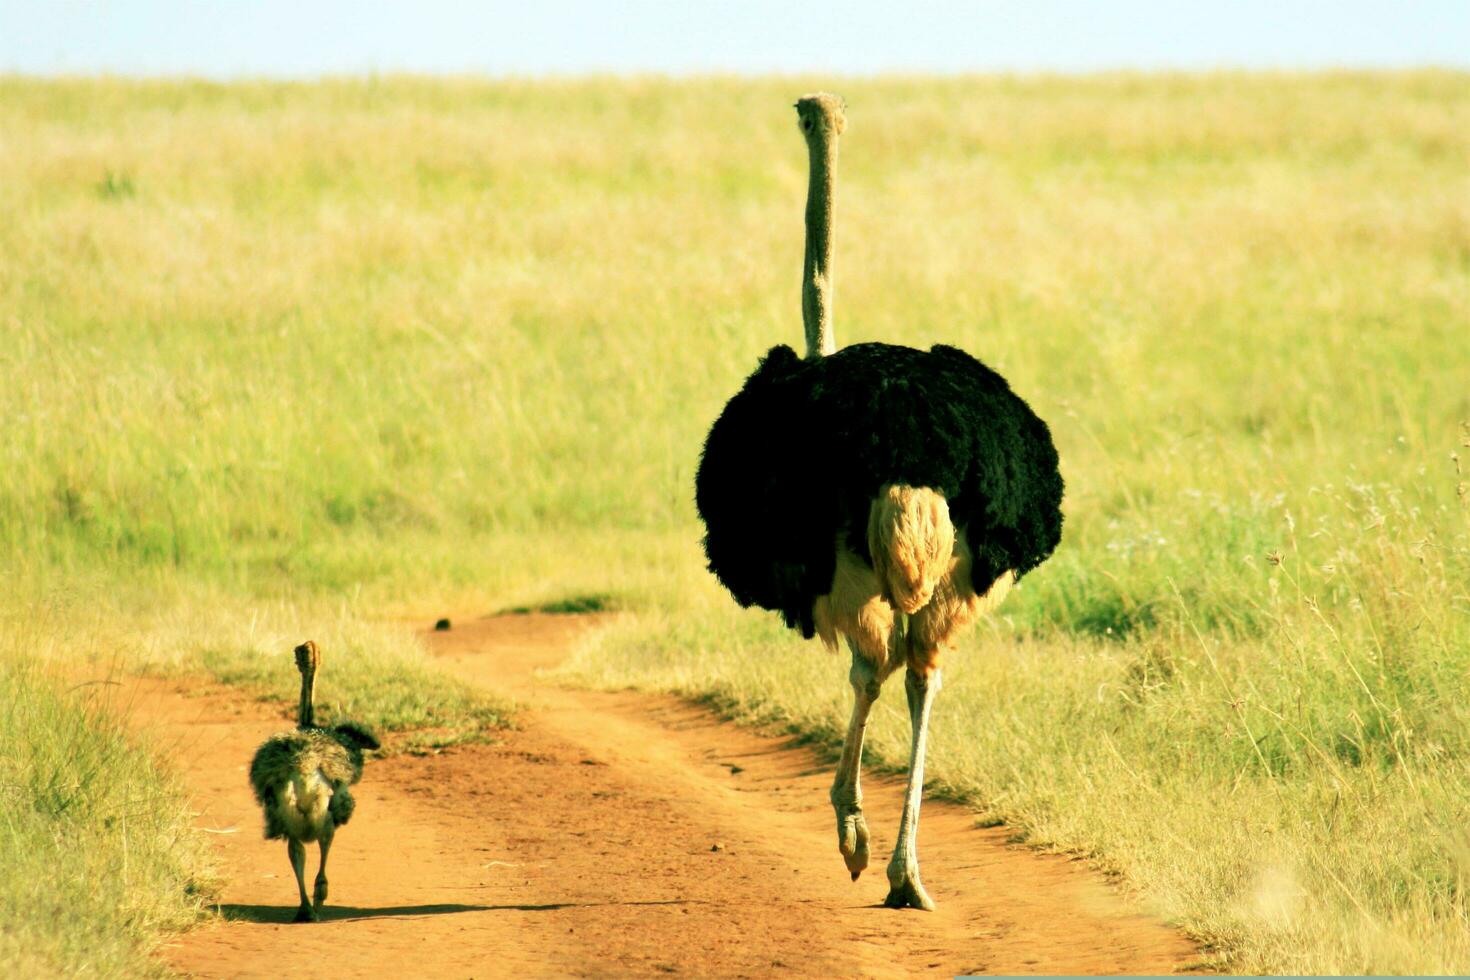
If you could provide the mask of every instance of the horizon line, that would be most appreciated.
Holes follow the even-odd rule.
[[[1073,68],[1054,67],[946,69],[894,67],[874,70],[836,71],[815,69],[755,71],[734,69],[669,70],[583,69],[563,71],[496,72],[480,68],[430,70],[399,68],[309,72],[248,72],[137,71],[108,69],[38,71],[0,66],[0,79],[34,81],[108,81],[244,83],[298,83],[382,80],[386,79],[503,82],[562,82],[608,80],[654,80],[685,81],[726,79],[748,81],[823,78],[852,80],[1006,78],[1098,78],[1111,76],[1202,77],[1217,75],[1368,75],[1437,74],[1470,75],[1470,60],[1463,64],[1430,62],[1392,63],[1329,63],[1306,65],[1255,65],[1224,62],[1208,66],[1126,65]]]

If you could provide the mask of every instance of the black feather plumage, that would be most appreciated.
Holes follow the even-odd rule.
[[[925,351],[893,344],[855,344],[824,358],[802,360],[788,345],[773,347],[710,428],[696,478],[696,505],[707,529],[704,543],[709,567],[740,604],[780,611],[787,625],[813,636],[812,604],[832,587],[839,534],[853,551],[870,561],[866,535],[869,506],[884,484],[930,487],[946,497],[955,529],[965,531],[974,557],[973,580],[980,591],[1010,568],[1023,575],[1050,555],[1060,540],[1062,485],[1056,452],[1047,426],[997,373],[960,349],[940,345]]]

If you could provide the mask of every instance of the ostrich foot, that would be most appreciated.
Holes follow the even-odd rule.
[[[315,882],[313,894],[313,904],[316,909],[320,910],[324,904],[328,896],[328,880],[322,877],[318,877]]]
[[[320,922],[320,917],[319,912],[311,905],[304,902],[299,908],[293,921],[297,923],[310,922]]]
[[[861,807],[857,804],[847,805],[838,804],[835,808],[837,812],[837,828],[839,849],[853,881],[856,881],[869,862],[869,833]]]
[[[884,906],[891,909],[913,908],[928,911],[934,911],[936,906],[925,890],[916,873],[912,874],[905,874],[896,881],[890,876],[890,891],[884,902]]]

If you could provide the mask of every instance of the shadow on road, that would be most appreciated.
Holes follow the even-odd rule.
[[[322,912],[322,921],[331,921],[386,917],[409,917],[492,910],[492,906],[445,903],[374,908],[328,905]],[[296,906],[260,905],[225,903],[218,907],[223,918],[228,921],[245,921],[263,923],[291,923],[296,915]]]
[[[690,904],[679,900],[612,902],[572,902],[541,904],[484,905],[451,903],[369,908],[346,906],[327,906],[322,912],[322,922],[395,917],[408,918],[422,916],[484,911],[553,911],[562,909],[617,905],[636,906],[656,906]],[[291,923],[294,919],[297,906],[260,905],[225,903],[217,906],[224,920],[274,924]]]

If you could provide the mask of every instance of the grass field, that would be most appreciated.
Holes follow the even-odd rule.
[[[929,769],[939,784],[1038,845],[1087,852],[1242,972],[1470,971],[1470,343],[1470,75],[1427,73],[845,80],[850,123],[838,171],[835,269],[838,342],[957,343],[1001,370],[1052,426],[1068,486],[1063,546],[952,659],[938,707]],[[845,665],[732,604],[702,568],[691,481],[704,430],[766,347],[800,340],[798,286],[806,163],[789,104],[812,80],[347,81],[300,84],[10,80],[0,85],[0,574],[6,582],[6,684],[47,684],[20,667],[30,644],[69,658],[115,651],[125,665],[182,664],[255,685],[305,628],[419,671],[413,640],[389,618],[597,597],[630,613],[584,649],[577,670],[591,682],[672,688],[715,697],[734,713],[835,739],[847,715]],[[189,914],[188,870],[128,885],[161,909],[108,933],[130,950]],[[873,730],[875,755],[898,763],[908,738],[890,690]],[[61,930],[29,954],[72,970],[84,944]],[[84,703],[60,698],[55,715],[95,721]],[[386,676],[366,659],[363,684]]]
[[[196,919],[217,880],[204,842],[192,828],[183,790],[127,732],[117,716],[113,685],[57,679],[36,658],[59,640],[53,625],[7,621],[0,633],[0,744],[0,868],[0,962],[10,976],[157,975],[165,971],[146,956],[161,931],[185,928]]]

